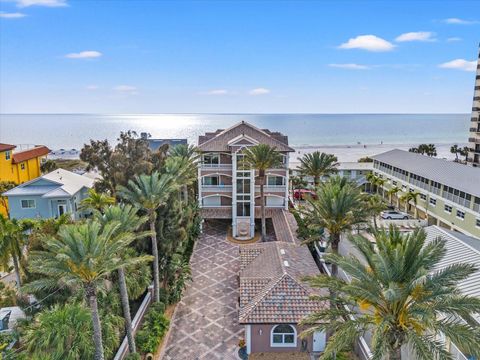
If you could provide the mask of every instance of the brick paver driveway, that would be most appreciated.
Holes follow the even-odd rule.
[[[182,300],[178,305],[175,316],[171,323],[171,332],[166,345],[163,359],[170,360],[222,359],[223,360],[236,359],[235,353],[239,339],[244,337],[243,327],[238,325],[238,313],[237,309],[239,260],[238,246],[226,241],[226,234],[227,224],[217,221],[205,222],[204,232],[199,238],[192,256],[191,263],[193,281],[188,286]]]

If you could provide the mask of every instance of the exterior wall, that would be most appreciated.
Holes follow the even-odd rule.
[[[480,166],[480,51],[477,65],[477,69],[475,81],[474,93],[472,109],[470,127],[469,147],[470,149],[468,160],[473,166]]]
[[[52,217],[51,204],[49,199],[45,199],[38,196],[26,196],[11,196],[8,198],[9,202],[9,207],[10,217],[15,219],[34,218],[48,218]],[[36,204],[36,208],[27,209],[23,209],[21,206],[21,200],[35,200]]]
[[[475,196],[471,196],[470,207],[465,207],[453,201],[451,201],[443,197],[443,190],[438,194],[409,183],[409,176],[404,180],[375,167],[374,172],[381,175],[387,180],[384,186],[385,192],[394,186],[392,181],[396,181],[399,188],[405,185],[408,192],[410,188],[426,196],[426,200],[422,200],[420,196],[417,199],[417,207],[421,216],[426,213],[429,217],[433,217],[442,223],[434,223],[438,225],[451,229],[456,230],[471,236],[480,237],[480,226],[477,226],[477,219],[480,219],[480,211],[474,209]],[[457,209],[465,213],[464,219],[457,217]],[[451,213],[445,212],[445,204],[452,207]],[[436,205],[430,204],[430,199],[436,199]],[[405,212],[405,204],[401,203],[400,209]],[[414,207],[412,203],[410,212],[412,215]],[[400,196],[406,192],[402,191],[399,195]],[[388,196],[385,193],[385,196],[388,200]],[[392,203],[396,204],[395,199]]]
[[[0,181],[12,181],[19,184],[29,181],[38,177],[41,175],[40,168],[41,161],[44,157],[44,156],[33,158],[17,164],[13,164],[13,154],[14,150],[9,150],[10,158],[9,160],[6,160],[7,151],[0,152]],[[0,214],[7,216],[8,214],[8,209],[6,209],[0,204]],[[22,163],[24,168],[22,170]]]
[[[266,352],[298,352],[302,351],[302,339],[298,338],[298,336],[304,329],[300,328],[296,325],[288,324],[294,326],[297,332],[297,347],[271,347],[271,334],[272,330],[277,324],[252,324],[250,330],[251,353]],[[303,349],[303,351],[312,351],[313,337],[311,334],[310,336],[306,337],[304,343],[306,342],[306,349]]]

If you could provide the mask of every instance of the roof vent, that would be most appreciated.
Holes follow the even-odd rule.
[[[280,253],[283,255],[285,255],[285,250],[284,249],[280,249]]]
[[[285,267],[289,267],[289,264],[287,260],[286,259],[283,263]]]

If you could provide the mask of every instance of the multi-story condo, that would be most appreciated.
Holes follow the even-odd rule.
[[[245,169],[242,165],[242,161],[244,149],[262,143],[275,147],[283,156],[283,164],[280,168],[270,169],[266,172],[267,179],[265,185],[266,217],[272,217],[288,208],[288,165],[289,153],[294,151],[288,144],[288,137],[278,132],[273,132],[266,129],[260,129],[243,121],[227,129],[211,132],[199,137],[198,146],[201,153],[201,160],[198,171],[199,185],[199,202],[203,218],[232,219],[232,234],[235,238],[246,239],[254,237],[255,233],[255,219],[260,218],[260,194],[258,174],[255,170]]]
[[[401,190],[394,197],[395,201],[408,192],[418,192],[417,203],[417,213],[419,218],[428,219],[428,224],[440,226],[449,229],[458,231],[470,236],[480,237],[480,168],[472,167],[457,163],[431,157],[396,149],[374,156],[374,173],[386,180],[383,193],[395,186]]]
[[[471,118],[471,122],[469,142],[469,146],[470,150],[468,160],[473,166],[480,167],[480,50],[477,64],[477,68],[475,82],[473,102]]]

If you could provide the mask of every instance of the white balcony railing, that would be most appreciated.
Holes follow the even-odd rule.
[[[202,191],[213,192],[231,192],[232,190],[232,185],[202,185]]]
[[[201,167],[203,169],[230,169],[232,168],[232,164],[203,164],[202,162]]]
[[[284,185],[265,185],[264,188],[264,192],[285,192],[286,190],[286,186]],[[260,186],[258,185],[255,186],[255,191],[258,192],[260,192]]]

